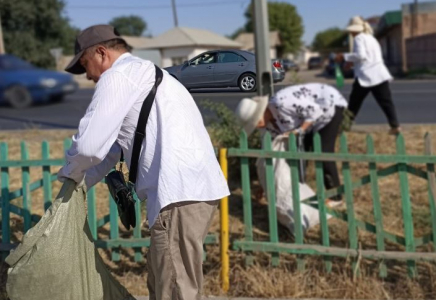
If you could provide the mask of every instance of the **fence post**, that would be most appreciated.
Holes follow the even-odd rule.
[[[2,244],[9,245],[10,243],[10,202],[9,195],[9,167],[1,167],[1,183],[2,217]],[[8,161],[8,147],[7,143],[2,142],[0,145],[0,161]],[[8,255],[7,251],[2,254],[2,260]]]
[[[88,221],[91,233],[95,241],[96,240],[98,239],[97,228],[97,223],[96,202],[96,196],[95,187],[93,187],[87,191],[87,197]]]
[[[270,243],[279,243],[278,232],[277,216],[276,203],[275,182],[274,175],[273,158],[265,158],[266,168],[266,185],[267,191],[266,191],[268,202],[268,213],[269,225]],[[272,147],[271,136],[268,131],[264,136],[263,142],[264,150],[268,151],[272,151]],[[279,266],[279,252],[272,252],[272,266]]]
[[[141,238],[141,223],[142,219],[141,206],[142,201],[141,203],[135,192],[135,210],[136,224],[134,229],[133,230],[133,234],[134,238],[139,239]],[[135,261],[138,262],[143,260],[142,248],[140,247],[137,247],[133,248],[135,252]]]
[[[221,258],[221,270],[222,290],[226,293],[229,289],[229,232],[229,208],[228,197],[223,197],[220,202],[220,227],[221,233],[220,237],[221,245],[221,252],[220,250]],[[219,159],[221,168],[226,181],[228,181],[228,168],[227,153],[227,149],[223,148],[219,150]]]
[[[342,167],[343,177],[344,183],[345,195],[347,214],[347,219],[349,239],[351,249],[358,249],[358,236],[355,217],[354,212],[353,193],[351,172],[350,167],[350,162],[344,161]],[[347,138],[343,132],[340,139],[340,149],[343,154],[349,153],[348,152]],[[353,271],[358,272],[358,267],[355,261],[353,261]]]
[[[381,206],[380,202],[378,181],[377,168],[376,163],[369,163],[369,167],[371,188],[372,195],[373,201],[373,209],[374,217],[376,225],[376,235],[377,251],[385,251],[384,237],[383,220]],[[371,135],[367,135],[367,154],[375,154],[374,143]],[[383,260],[380,265],[380,277],[387,277],[387,272],[386,265]]]
[[[323,169],[323,165],[322,161],[316,161],[315,164],[316,173],[317,197],[319,213],[321,232],[322,243],[324,247],[330,247],[329,230],[327,220],[327,213],[325,205],[325,191]],[[321,140],[320,136],[317,132],[314,137],[314,152],[318,154],[322,153]],[[331,257],[328,256],[324,256],[326,270],[329,274],[332,270],[332,264]]]
[[[30,229],[32,225],[31,218],[31,207],[30,182],[30,172],[29,167],[23,167],[21,168],[22,172],[22,182],[23,198],[22,203],[23,201],[23,207],[24,229],[24,234]],[[29,154],[28,149],[26,144],[23,140],[21,143],[21,160],[29,160]]]
[[[243,211],[245,230],[244,234],[246,242],[253,242],[252,213],[251,192],[251,188],[249,166],[249,159],[246,157],[241,157],[241,175],[243,196]],[[248,141],[246,132],[242,130],[240,137],[240,150],[248,150]],[[253,256],[251,252],[246,253],[245,262],[246,265],[253,265]]]
[[[110,217],[109,215],[110,221],[110,239],[118,239],[119,237],[118,215],[117,205],[112,197],[108,191],[109,195],[109,199]],[[119,248],[112,248],[111,251],[112,261],[119,261],[120,259],[120,253]]]
[[[290,160],[292,193],[292,196],[294,215],[295,243],[302,245],[304,242],[304,238],[302,225],[301,214],[300,189],[300,185],[298,165],[298,160]],[[291,153],[297,153],[297,149],[296,138],[294,134],[290,134],[289,139],[289,149]],[[305,267],[305,263],[303,259],[298,254],[297,259],[297,266],[299,271],[303,271]]]
[[[42,167],[43,175],[43,182],[44,204],[44,209],[45,211],[51,206],[52,202],[52,192],[51,171],[51,167],[48,165]],[[50,151],[49,144],[47,141],[43,141],[42,144],[42,159],[46,160],[50,159]]]
[[[406,163],[398,163],[398,169],[400,180],[400,186],[402,205],[402,210],[404,226],[405,238],[405,247],[407,252],[415,252],[415,246],[414,235],[413,222],[412,211],[410,197],[408,178],[407,165]],[[404,138],[402,134],[397,136],[396,142],[397,154],[402,155],[406,155],[405,143]],[[410,259],[407,263],[409,276],[414,277],[416,276],[415,262]]]
[[[434,251],[436,251],[436,195],[436,191],[435,170],[435,166],[432,164],[427,164],[428,185],[429,195],[429,204],[431,216],[432,227],[433,247]],[[431,136],[428,132],[425,136],[425,154],[430,156],[433,155],[432,142]]]

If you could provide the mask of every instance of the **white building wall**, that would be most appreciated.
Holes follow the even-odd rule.
[[[312,57],[315,57],[321,55],[317,52],[311,52],[310,50],[304,49],[295,54],[288,54],[287,57],[288,59],[292,60],[297,64],[301,65],[303,64],[307,64],[309,59]]]
[[[159,50],[151,50],[137,49],[133,49],[132,51],[132,55],[139,57],[143,59],[148,60],[152,62],[158,66],[161,67],[162,59]]]
[[[276,59],[277,57],[277,52],[276,48],[272,47],[270,49],[270,58],[272,59]]]

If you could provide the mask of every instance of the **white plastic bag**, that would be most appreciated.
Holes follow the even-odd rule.
[[[6,288],[10,300],[130,300],[134,299],[127,291],[110,273],[106,268],[94,244],[87,220],[84,203],[86,195],[84,187],[76,188],[73,180],[67,180],[62,187],[56,199],[38,223],[26,233],[21,244],[7,257],[6,261],[11,267],[8,271],[8,276]]]
[[[293,234],[295,233],[294,226],[294,213],[292,193],[291,176],[291,171],[289,166],[285,159],[273,159],[273,163],[275,183],[277,217],[280,224],[284,226]],[[301,217],[303,229],[305,231],[311,227],[319,224],[319,214],[318,210],[304,203],[301,203]],[[266,183],[265,160],[261,158],[256,161],[258,177],[264,191],[266,191]],[[304,200],[315,195],[314,191],[306,184],[299,183],[300,200]],[[286,151],[286,142],[289,141],[281,136],[277,136],[272,143],[272,149],[275,151]]]

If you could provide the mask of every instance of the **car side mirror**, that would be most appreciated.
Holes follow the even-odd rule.
[[[184,65],[188,65],[189,67],[190,64],[187,60],[183,62]]]

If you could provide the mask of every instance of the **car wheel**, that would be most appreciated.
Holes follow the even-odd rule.
[[[241,91],[246,92],[251,92],[255,90],[256,88],[256,77],[254,74],[248,73],[242,75],[239,80],[239,87]]]
[[[8,88],[7,88],[4,94],[6,101],[13,107],[17,109],[20,109],[25,108],[31,105],[32,103],[32,99],[31,95],[28,90],[24,87],[19,85],[15,85]]]

